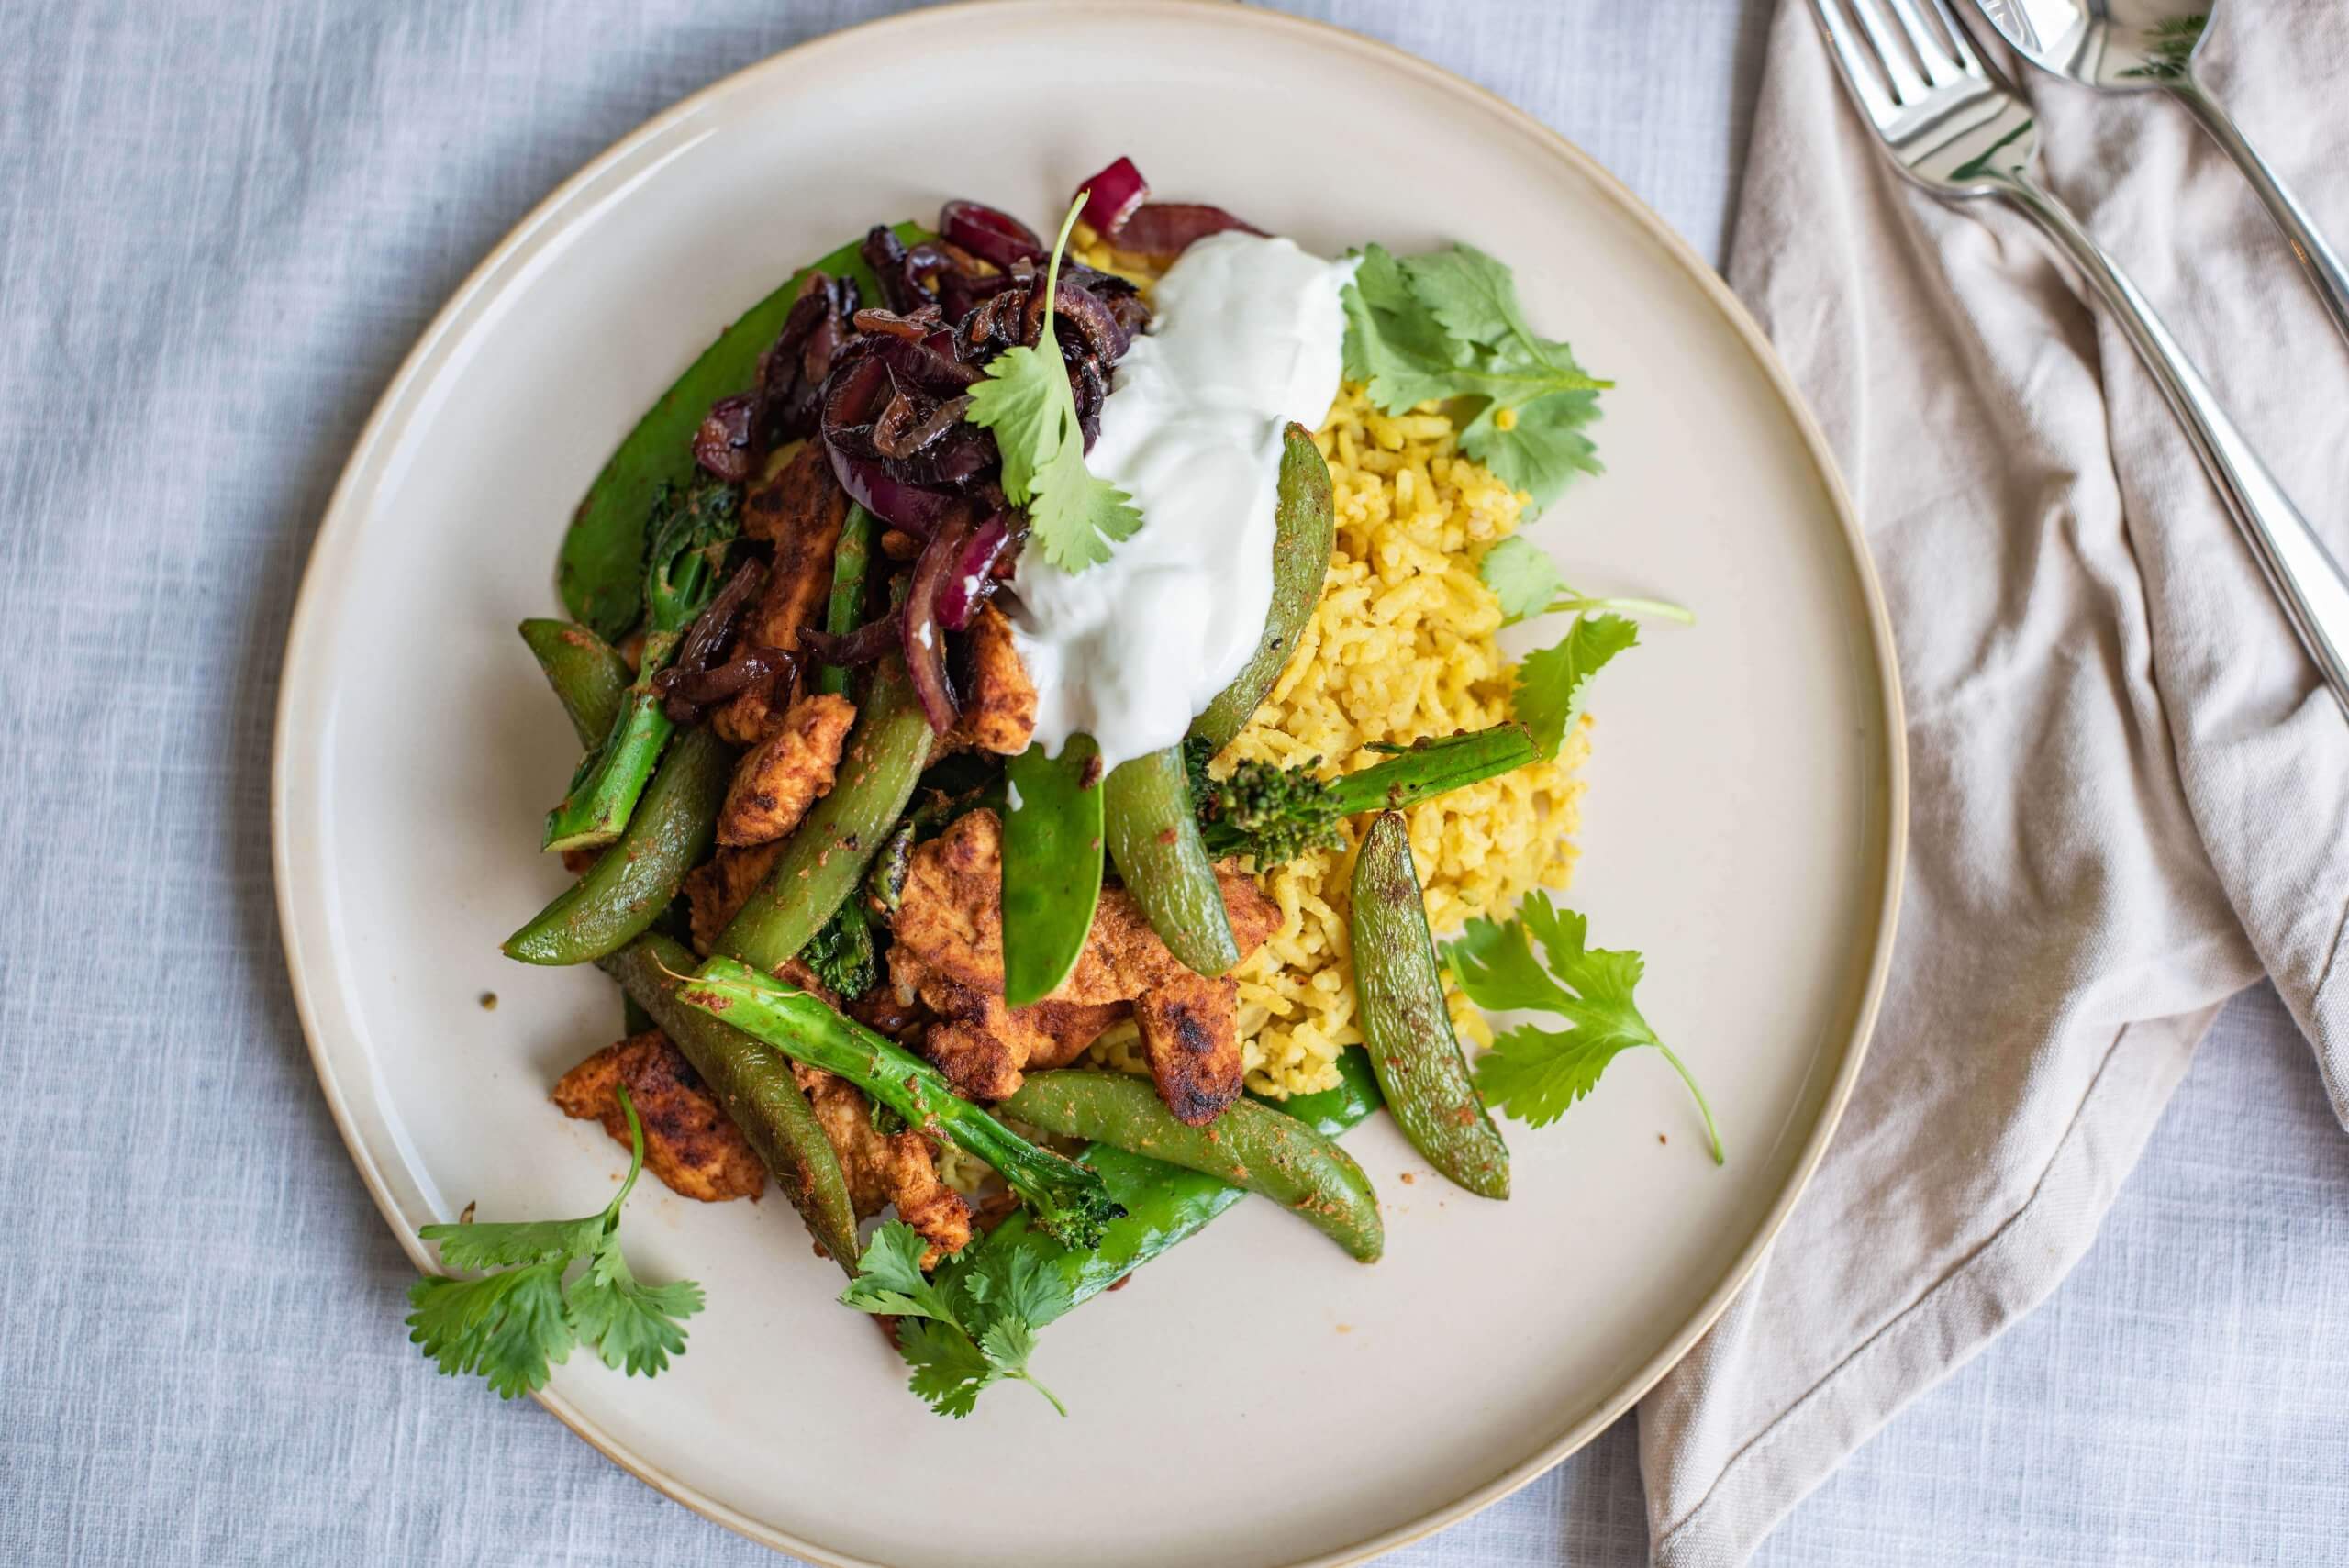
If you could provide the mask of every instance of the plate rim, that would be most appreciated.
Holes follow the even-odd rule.
[[[637,153],[761,76],[829,50],[858,47],[894,28],[930,26],[940,10],[1083,11],[1103,16],[1174,16],[1287,31],[1335,53],[1352,53],[1403,72],[1513,127],[1581,177],[1670,257],[1736,334],[1793,423],[1837,523],[1856,579],[1880,694],[1882,827],[1871,847],[1883,860],[1865,973],[1827,1097],[1786,1183],[1755,1230],[1679,1330],[1607,1396],[1548,1442],[1484,1483],[1411,1520],[1286,1568],[1348,1568],[1428,1537],[1492,1506],[1547,1473],[1618,1419],[1680,1362],[1735,1299],[1801,1199],[1836,1131],[1866,1056],[1885,991],[1904,889],[1909,802],[1905,719],[1898,658],[1884,591],[1851,495],[1824,431],[1772,343],[1719,273],[1625,183],[1567,138],[1494,92],[1400,47],[1324,21],[1215,0],[954,0],[863,21],[803,40],[711,82],[625,133],[557,185],[501,238],[436,312],[375,401],[328,497],[306,560],[286,635],[272,732],[270,823],[273,883],[282,950],[306,1046],[335,1126],[377,1209],[413,1262],[429,1273],[430,1256],[407,1227],[327,1054],[296,926],[290,839],[297,672],[319,634],[323,554],[352,528],[358,481],[402,436],[417,411],[408,406],[436,369],[440,348],[466,325],[473,306],[583,193]],[[760,1544],[828,1568],[903,1568],[842,1553],[751,1516],[641,1459],[556,1392],[540,1388],[532,1398],[618,1467],[700,1516]]]

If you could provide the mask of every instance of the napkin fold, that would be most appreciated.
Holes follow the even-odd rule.
[[[2349,1124],[2349,722],[2317,679],[2165,403],[2122,337],[2021,215],[1989,202],[1951,206],[1901,181],[1845,96],[1805,0],[1781,0],[1738,214],[1729,277],[1787,361],[1843,464],[1889,601],[1907,707],[1912,800],[1905,905],[1884,1012],[1838,1138],[1765,1265],[1696,1351],[1641,1406],[1640,1436],[1654,1556],[1666,1568],[1737,1563],[1858,1444],[2051,1292],[2085,1251],[2221,1002],[2267,973],[2316,1051],[2335,1113]],[[2004,62],[2038,111],[2045,176],[2140,282],[2305,514],[2349,556],[2349,354],[2232,165],[2161,95],[2109,95],[2030,74]],[[2224,6],[2205,48],[2207,80],[2339,242],[2349,243],[2349,125],[2336,101],[2349,57],[2349,12],[2329,0]]]

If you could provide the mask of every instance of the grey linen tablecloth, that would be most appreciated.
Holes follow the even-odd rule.
[[[892,6],[737,0],[366,5],[17,0],[0,9],[0,1562],[100,1564],[775,1562],[627,1477],[538,1410],[435,1375],[401,1337],[407,1267],[351,1171],[314,1085],[281,969],[268,867],[265,780],[279,651],[310,532],[366,410],[439,303],[509,226],[581,161],[675,98],[771,51]],[[2224,1011],[2085,1262],[2050,1303],[1854,1456],[1760,1550],[1773,1564],[2336,1561],[2349,1428],[2349,1156],[2293,1021],[2265,989]],[[1710,254],[1719,255],[1763,56],[1767,6],[1712,0],[1426,6],[1371,0],[1307,7],[1429,56],[1503,93],[1593,150]],[[1650,1534],[1630,1421],[1520,1496],[1391,1561],[1456,1568],[1642,1562]],[[2196,285],[2141,234],[2119,235],[2188,323]],[[2341,361],[2310,344],[2310,395],[2335,396]],[[1683,1496],[1678,1472],[1650,1477],[1666,1511]],[[1992,242],[2023,264],[2030,241],[2003,228]]]

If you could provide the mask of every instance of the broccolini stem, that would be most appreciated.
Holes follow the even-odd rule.
[[[820,999],[728,957],[710,958],[680,993],[681,1000],[723,1020],[794,1060],[833,1073],[911,1124],[949,1140],[991,1165],[1031,1210],[1035,1224],[1073,1248],[1097,1248],[1108,1223],[1123,1213],[1097,1173],[1027,1141],[978,1106],[959,1097],[938,1070],[891,1041],[835,1011]]]

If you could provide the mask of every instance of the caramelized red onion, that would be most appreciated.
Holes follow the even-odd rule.
[[[1191,244],[1212,234],[1234,230],[1260,235],[1264,232],[1221,208],[1199,204],[1147,203],[1136,208],[1109,239],[1119,249],[1161,258],[1176,257]]]
[[[1080,185],[1086,197],[1081,217],[1098,235],[1114,236],[1137,207],[1146,201],[1150,191],[1142,174],[1129,158],[1121,156]]]
[[[849,668],[869,663],[897,646],[901,636],[902,611],[896,608],[845,635],[835,635],[807,628],[800,634],[801,640],[813,657],[829,665]]]
[[[1007,272],[1019,261],[1040,264],[1046,261],[1050,251],[1035,232],[1001,211],[972,201],[952,200],[942,206],[938,228],[944,240]]]
[[[930,537],[915,565],[902,608],[901,644],[912,684],[934,733],[943,735],[952,729],[961,712],[946,667],[945,632],[939,620],[940,601],[973,533],[966,516],[960,513],[941,524]]]
[[[998,569],[1021,535],[1014,531],[1008,514],[996,512],[969,536],[939,594],[936,609],[939,624],[950,631],[966,630],[979,608],[999,585]]]

